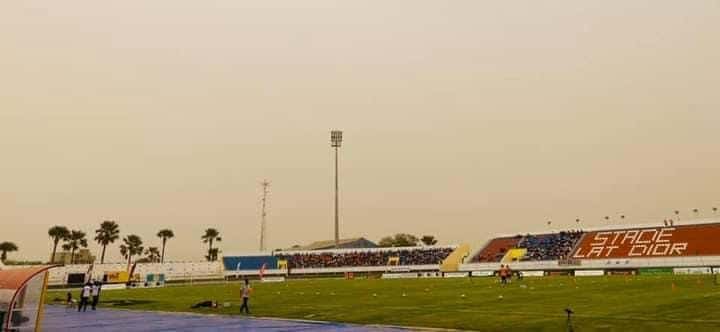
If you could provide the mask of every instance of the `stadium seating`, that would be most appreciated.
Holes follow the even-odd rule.
[[[500,262],[506,254],[508,250],[515,248],[522,238],[519,234],[518,236],[496,238],[492,240],[477,254],[472,258],[471,262]]]
[[[563,232],[550,234],[532,235],[525,235],[516,247],[526,249],[526,253],[519,259],[525,261],[529,260],[536,261],[558,260],[569,257],[578,240],[582,237],[583,232],[579,231]]]
[[[525,257],[527,253],[527,249],[523,248],[517,248],[513,249],[510,249],[500,262],[507,263],[521,261]]]
[[[264,266],[266,270],[274,269],[278,269],[279,262],[277,256],[267,255],[232,255],[234,256],[227,255],[223,257],[224,270],[229,271],[260,270]]]
[[[554,260],[569,257],[575,245],[582,236],[583,233],[578,231],[547,234],[531,235],[495,238],[488,243],[471,261],[477,263],[488,262],[507,262],[535,260],[537,261]]]
[[[658,268],[688,270],[698,269],[707,272],[718,273],[720,262],[720,224],[717,219],[697,220],[694,224],[675,225],[671,226],[659,224],[642,225],[625,227],[602,227],[595,229],[547,234],[530,234],[525,236],[501,237],[492,240],[468,263],[460,265],[459,270],[479,275],[491,275],[498,269],[500,264],[511,264],[514,270],[551,275],[555,273],[576,273],[576,275],[587,275],[604,271],[608,273],[642,273],[649,269]],[[523,249],[527,252],[520,256]]]
[[[323,251],[283,252],[276,255],[279,259],[287,260],[289,269],[315,269],[349,267],[378,267],[387,266],[391,257],[397,257],[397,265],[401,266],[422,265],[439,265],[456,247],[405,247],[403,248],[384,248],[362,249],[343,249]]]

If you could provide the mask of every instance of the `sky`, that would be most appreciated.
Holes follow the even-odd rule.
[[[261,181],[270,180],[267,241],[271,249],[333,238],[333,154],[329,141],[330,129],[345,131],[340,156],[341,237],[363,236],[373,240],[398,232],[435,235],[442,244],[468,243],[477,247],[495,235],[574,228],[577,217],[585,227],[614,223],[625,224],[662,221],[678,209],[683,220],[693,217],[690,209],[699,208],[701,216],[712,216],[711,208],[720,204],[720,1],[625,0],[621,1],[320,1],[191,1],[187,0],[65,1],[4,1],[0,12],[0,241],[13,241],[21,248],[9,258],[47,260],[52,246],[46,230],[55,224],[86,231],[91,239],[101,220],[116,220],[123,235],[138,234],[148,246],[158,246],[157,230],[171,227],[177,236],[168,243],[167,260],[201,260],[205,246],[199,238],[207,227],[217,228],[222,236],[221,249],[226,252],[258,251]],[[107,261],[120,261],[118,241],[109,248]]]

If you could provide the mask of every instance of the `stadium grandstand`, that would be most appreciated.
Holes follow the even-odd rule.
[[[648,268],[677,268],[683,272],[689,268],[701,271],[713,272],[720,263],[720,242],[716,241],[720,234],[720,223],[716,220],[707,220],[681,225],[642,225],[622,227],[605,227],[591,229],[497,237],[490,240],[475,253],[467,264],[462,264],[458,270],[470,272],[487,273],[494,271],[499,264],[512,264],[516,270],[528,271],[532,273],[551,274],[555,273],[572,274],[578,271],[592,270],[594,274],[605,274],[622,273],[637,274]]]
[[[223,257],[223,263],[227,275],[259,275],[261,270],[267,275],[278,274],[312,274],[354,272],[380,272],[398,269],[424,271],[439,271],[441,265],[458,246],[454,245],[447,246],[407,247],[373,248],[360,248],[277,251],[271,254],[253,253],[227,254]]]
[[[89,280],[102,280],[108,283],[127,284],[140,287],[148,287],[170,283],[204,281],[243,276],[278,275],[289,277],[300,277],[310,274],[364,273],[387,274],[417,271],[467,274],[471,275],[495,274],[500,264],[512,264],[514,270],[525,272],[529,275],[568,274],[590,270],[595,274],[629,273],[636,274],[647,268],[696,268],[700,271],[714,271],[720,264],[720,223],[716,219],[671,226],[657,225],[642,225],[622,227],[612,227],[519,235],[501,236],[491,239],[473,252],[468,245],[423,246],[409,247],[280,250],[272,252],[225,253],[219,262],[136,263],[131,269],[127,264],[76,264],[60,266],[49,270],[48,286],[78,285]],[[350,239],[346,243],[363,244],[367,239]],[[27,266],[5,266],[5,269],[23,268]]]
[[[488,241],[473,252],[468,244],[429,246],[321,249],[307,250],[279,250],[272,252],[224,253],[220,260],[215,262],[185,262],[145,263],[71,264],[60,266],[37,267],[14,265],[0,266],[0,270],[7,274],[18,275],[24,271],[47,271],[46,285],[54,289],[78,287],[91,280],[102,280],[104,290],[120,290],[130,288],[156,288],[171,283],[184,283],[203,282],[208,289],[224,289],[233,283],[223,282],[213,286],[213,281],[225,281],[250,278],[257,282],[281,282],[286,280],[321,277],[329,282],[342,282],[337,279],[372,278],[395,279],[492,277],[498,275],[501,264],[511,266],[512,272],[526,277],[632,275],[708,275],[720,273],[720,224],[719,220],[705,220],[679,225],[644,225],[591,228],[587,229],[499,236]],[[4,325],[16,324],[7,319],[11,308],[17,308],[10,296],[6,296],[5,305],[0,304],[0,317],[6,311]],[[38,304],[30,301],[23,314],[29,317],[39,317]],[[712,279],[694,279],[700,276],[684,276],[692,279],[697,288]],[[5,293],[10,294],[25,286],[10,285]],[[316,285],[312,283],[285,283],[300,288]],[[53,301],[62,300],[59,291],[55,291]],[[534,283],[552,283],[548,277],[548,281],[528,280]],[[105,293],[112,299],[121,293]],[[676,288],[674,280],[669,287]],[[56,317],[54,321],[65,321]]]

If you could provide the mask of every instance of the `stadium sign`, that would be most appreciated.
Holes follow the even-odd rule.
[[[706,255],[720,255],[720,242],[712,240],[720,237],[720,224],[709,224],[705,225],[695,225],[671,227],[664,227],[629,229],[620,230],[598,231],[586,233],[577,247],[572,257],[578,259],[628,258],[668,257],[677,256]]]

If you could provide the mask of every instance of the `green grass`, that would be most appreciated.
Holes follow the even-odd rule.
[[[575,312],[573,323],[574,331],[720,331],[720,286],[715,286],[711,276],[642,276],[628,277],[616,276],[612,277],[561,277],[527,278],[503,288],[492,278],[434,279],[371,279],[349,280],[327,279],[289,281],[285,283],[255,283],[251,304],[253,315],[260,316],[347,322],[365,324],[383,324],[494,331],[566,331],[565,308],[570,306]],[[127,309],[230,314],[238,314],[239,300],[239,283],[229,283],[111,291],[104,291],[102,299],[102,306]],[[189,305],[207,299],[233,303],[230,308],[192,310]],[[64,296],[60,292],[50,293],[50,299]]]

